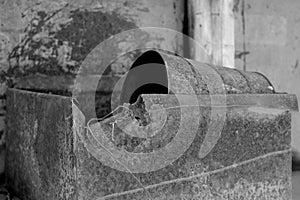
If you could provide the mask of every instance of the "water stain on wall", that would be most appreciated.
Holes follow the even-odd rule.
[[[134,23],[129,21],[123,17],[114,12],[109,13],[105,13],[101,11],[90,11],[86,9],[79,9],[71,10],[68,15],[65,15],[66,6],[52,12],[38,11],[25,29],[25,34],[21,42],[14,47],[10,53],[8,58],[10,66],[5,75],[9,78],[14,78],[37,73],[49,75],[57,75],[68,74],[75,75],[81,63],[92,49],[101,42],[113,35],[125,30],[131,29],[136,27]]]

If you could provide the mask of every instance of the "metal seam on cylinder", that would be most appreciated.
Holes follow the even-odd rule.
[[[192,66],[192,62],[191,64],[188,59],[183,59],[188,63],[188,67],[189,65],[191,69],[195,76],[197,75],[197,73],[193,65]],[[209,94],[209,90],[206,82],[205,81],[206,80],[203,80],[205,83],[207,85],[202,86],[204,87],[200,89],[202,90],[200,91],[207,90]],[[201,82],[200,84],[200,82],[197,77],[197,81],[200,87]],[[200,76],[202,81],[203,78],[203,77]]]
[[[216,67],[211,66],[210,64],[206,64],[207,66],[213,70],[219,75],[223,82],[223,85],[225,85],[225,81],[223,76],[221,74],[216,68]],[[226,89],[224,89],[225,91],[225,93],[227,93]]]
[[[234,68],[233,70],[234,70],[241,74],[245,79],[249,88],[251,93],[255,93],[255,91],[252,87],[248,79],[246,74],[242,71]]]
[[[269,79],[263,74],[259,72],[258,72],[254,71],[256,72],[252,72],[250,73],[255,73],[263,77],[269,84],[272,88],[274,93],[276,93],[275,90],[274,86],[273,85]]]

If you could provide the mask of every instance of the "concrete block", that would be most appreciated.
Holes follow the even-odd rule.
[[[24,200],[58,200],[131,199],[283,199],[291,199],[291,114],[289,110],[294,108],[295,102],[290,100],[291,104],[286,104],[287,99],[295,98],[284,94],[269,94],[252,96],[255,94],[233,94],[226,102],[227,107],[215,108],[225,111],[225,121],[220,136],[210,152],[202,158],[200,152],[212,119],[218,122],[219,118],[210,119],[211,109],[206,95],[198,95],[197,99],[204,105],[190,105],[190,96],[158,95],[144,95],[134,104],[129,105],[114,116],[99,122],[89,123],[90,130],[86,126],[85,117],[69,97],[31,92],[14,89],[9,89],[7,94],[8,126],[6,169],[7,184]],[[246,99],[257,99],[257,101],[248,100],[248,106],[235,106],[242,95]],[[265,96],[277,104],[266,107],[269,101],[263,100]],[[187,103],[183,107],[182,102]]]
[[[76,175],[76,156],[74,146],[75,142],[72,127],[72,109],[69,98],[60,96],[37,94],[25,92],[12,91],[7,93],[7,109],[9,114],[7,116],[8,135],[7,140],[6,172],[7,182],[22,199],[49,199],[75,199],[76,191],[75,179]]]

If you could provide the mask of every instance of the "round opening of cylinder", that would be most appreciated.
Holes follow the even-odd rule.
[[[161,55],[157,52],[152,50],[144,53],[139,57],[136,60],[131,67],[128,73],[124,82],[120,98],[120,104],[127,103],[131,104],[135,102],[141,94],[168,94],[169,90],[168,89],[168,82],[167,71],[165,63]]]
[[[154,83],[148,83],[150,84],[146,84],[136,89],[130,97],[129,102],[131,104],[135,103],[140,95],[143,94],[167,94],[168,92],[168,88],[162,85],[161,85]]]

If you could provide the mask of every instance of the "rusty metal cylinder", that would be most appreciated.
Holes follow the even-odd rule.
[[[256,94],[275,93],[273,86],[265,76],[256,72],[246,72],[234,69],[203,63],[158,51],[151,50],[144,53],[133,63],[124,83],[120,99],[120,104],[125,103],[133,103],[137,99],[139,95],[147,93],[164,94],[192,94],[199,95],[228,94]]]

